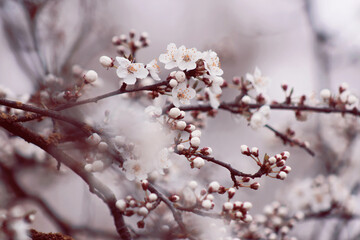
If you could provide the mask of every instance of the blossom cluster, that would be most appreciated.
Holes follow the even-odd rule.
[[[290,232],[295,226],[298,222],[303,220],[305,216],[303,212],[299,211],[295,213],[291,213],[287,207],[276,201],[270,204],[266,205],[263,210],[263,213],[255,215],[254,219],[250,225],[245,225],[241,223],[237,223],[236,230],[236,236],[241,238],[262,239],[275,240],[279,239],[288,240],[296,240],[297,238],[291,236]]]
[[[35,220],[35,216],[34,212],[30,212],[26,213],[21,206],[14,206],[10,209],[0,209],[0,235],[1,239],[7,239],[6,236],[12,239],[17,240],[21,240],[28,239],[28,233],[30,229],[30,224]]]

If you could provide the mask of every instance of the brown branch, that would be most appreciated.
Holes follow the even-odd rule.
[[[276,136],[280,138],[283,141],[284,145],[289,144],[290,146],[294,145],[298,146],[308,152],[311,156],[315,156],[315,155],[314,151],[309,148],[303,143],[300,142],[300,141],[289,138],[288,136],[282,133],[270,126],[271,125],[266,124],[265,127],[274,132]]]
[[[5,106],[35,113],[45,116],[51,117],[51,118],[60,120],[71,124],[79,128],[83,131],[88,134],[91,134],[91,127],[83,123],[82,123],[75,119],[71,117],[65,116],[61,114],[56,111],[45,109],[30,105],[22,103],[23,102],[14,101],[2,98],[0,98],[0,105],[4,105]],[[17,116],[11,116],[12,120],[16,120]]]
[[[265,167],[265,164],[263,164],[257,172],[253,174],[250,174],[244,173],[232,167],[231,164],[223,162],[219,160],[216,160],[215,158],[204,155],[203,154],[195,153],[194,156],[197,156],[202,158],[210,162],[214,163],[227,169],[230,173],[233,179],[233,176],[248,177],[252,178],[253,179],[262,177],[263,175],[268,173]]]
[[[360,112],[355,108],[351,109],[345,109],[326,107],[318,107],[303,105],[297,106],[293,105],[281,104],[269,104],[271,105],[267,105],[272,109],[281,110],[305,111],[311,112],[326,113],[336,113],[349,114],[357,116],[360,116]],[[238,109],[242,107],[240,104],[231,102],[222,102],[219,107],[219,109],[227,110],[227,111],[231,110],[231,112],[235,113],[239,113]],[[194,106],[184,106],[180,108],[181,110],[186,111],[191,111],[195,110],[200,111],[209,111],[213,109],[210,105],[196,105]],[[249,109],[255,109],[259,108],[264,105],[262,104],[248,104],[247,107]]]
[[[132,238],[125,224],[122,213],[119,209],[116,208],[116,198],[114,194],[110,189],[91,174],[84,169],[84,163],[78,162],[51,143],[47,142],[44,138],[22,126],[21,124],[15,123],[10,122],[9,119],[4,118],[0,117],[0,125],[5,129],[11,133],[22,138],[27,141],[36,145],[41,148],[63,164],[70,168],[74,172],[78,175],[87,183],[89,187],[91,192],[97,192],[102,196],[101,198],[107,205],[110,211],[113,216],[116,229],[121,238],[127,240]]]
[[[165,196],[161,192],[157,190],[153,184],[149,183],[149,184],[148,188],[150,192],[155,193],[168,207],[172,213],[176,222],[177,222],[182,232],[186,233],[186,227],[182,219],[181,213],[177,211],[174,207],[172,202]]]
[[[96,103],[100,100],[114,96],[122,94],[127,93],[142,91],[153,91],[158,90],[159,87],[165,85],[169,82],[165,81],[160,82],[155,84],[137,88],[130,89],[126,89],[126,84],[122,84],[124,85],[119,89],[99,96],[79,101],[75,102],[68,103],[54,108],[55,111],[59,111],[71,108],[76,106],[83,105],[89,103]]]

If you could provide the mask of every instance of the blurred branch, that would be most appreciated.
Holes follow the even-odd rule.
[[[20,137],[27,141],[36,145],[41,148],[63,164],[70,168],[70,169],[84,180],[88,185],[91,192],[97,194],[105,203],[108,207],[113,217],[116,229],[121,238],[127,240],[131,239],[131,236],[127,227],[125,224],[122,213],[116,206],[116,198],[113,192],[105,185],[96,178],[95,178],[93,174],[88,172],[84,169],[84,163],[76,161],[71,157],[62,151],[57,148],[54,144],[48,142],[41,136],[33,132],[28,129],[17,123],[10,122],[8,119],[0,117],[0,125],[5,129],[11,133]]]
[[[69,235],[78,234],[83,233],[87,235],[92,235],[98,237],[103,237],[112,239],[116,239],[118,236],[114,234],[87,226],[75,226],[69,223],[60,216],[47,202],[37,195],[32,194],[26,191],[20,184],[16,179],[14,171],[8,167],[0,160],[1,178],[6,182],[7,182],[6,186],[16,195],[15,201],[24,200],[29,200],[33,202],[40,207],[47,216],[56,226],[62,233]]]
[[[302,142],[296,139],[292,139],[286,135],[282,133],[270,126],[271,125],[266,124],[265,127],[274,132],[276,136],[280,138],[283,142],[284,145],[289,144],[290,146],[294,146],[294,145],[298,146],[308,152],[311,156],[315,156],[315,155],[314,151],[309,148]]]

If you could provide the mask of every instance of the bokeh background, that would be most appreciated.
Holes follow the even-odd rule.
[[[224,72],[224,77],[228,82],[235,76],[242,76],[253,71],[257,65],[265,75],[273,79],[268,93],[272,99],[283,100],[280,84],[285,83],[294,88],[296,97],[302,94],[318,97],[321,89],[328,88],[335,92],[341,82],[347,82],[355,95],[359,97],[360,83],[360,2],[356,0],[337,1],[333,0],[231,0],[223,1],[203,0],[193,1],[139,0],[107,1],[66,0],[62,1],[26,0],[0,0],[0,23],[2,27],[0,37],[0,84],[18,94],[31,93],[49,72],[65,78],[70,74],[72,65],[77,64],[86,69],[95,69],[103,80],[104,86],[91,93],[93,96],[118,87],[118,80],[115,74],[102,68],[97,60],[101,55],[116,56],[116,49],[111,42],[112,35],[127,34],[133,28],[138,34],[145,31],[149,33],[150,46],[139,52],[136,60],[146,63],[165,51],[167,44],[174,42],[178,46],[195,47],[201,51],[212,49],[218,53]],[[262,187],[257,191],[243,190],[239,198],[252,201],[255,207],[254,212],[260,212],[263,206],[274,200],[282,200],[291,183],[326,172],[322,159],[327,157],[320,148],[314,158],[296,147],[284,146],[268,129],[252,130],[245,120],[221,111],[216,119],[210,119],[203,134],[202,143],[213,148],[215,157],[231,163],[244,171],[255,171],[254,163],[240,155],[240,145],[257,146],[262,153],[274,154],[287,149],[293,155],[288,163],[294,170],[285,181],[266,179],[261,181]],[[38,170],[34,172],[25,172],[21,178],[25,185],[44,196],[62,215],[76,223],[87,223],[97,226],[112,229],[112,221],[105,206],[95,197],[91,195],[78,177],[65,173],[55,176],[45,171]],[[281,130],[292,127],[300,139],[307,140],[317,152],[316,143],[323,130],[320,126],[333,121],[334,116],[310,116],[307,122],[297,123],[293,114],[273,110],[269,124]],[[39,213],[34,228],[47,232],[57,230]],[[229,184],[226,171],[208,168],[204,170],[211,177]],[[310,225],[330,227],[331,223],[319,223],[315,221],[299,227],[303,239],[310,239],[313,230],[308,231],[308,237],[301,229],[308,229]],[[229,91],[224,91],[223,99],[231,99],[234,95]],[[336,133],[329,138],[337,147]],[[319,239],[326,239],[326,233],[321,233]],[[354,163],[355,169],[359,170],[359,164]],[[37,43],[33,43],[35,30]],[[38,47],[41,56],[35,54]],[[189,178],[197,174],[191,171]],[[352,155],[356,156],[356,146]],[[162,78],[168,73],[163,71]]]

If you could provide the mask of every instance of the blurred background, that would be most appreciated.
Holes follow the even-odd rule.
[[[360,2],[356,0],[337,1],[333,0],[237,0],[219,1],[203,0],[193,1],[139,0],[107,1],[73,0],[0,0],[0,23],[2,27],[0,37],[0,85],[18,94],[32,93],[50,73],[68,80],[74,64],[97,71],[105,85],[90,94],[94,96],[118,87],[118,80],[113,71],[105,71],[97,61],[101,55],[116,56],[116,49],[110,41],[114,35],[127,34],[132,28],[138,33],[148,32],[151,46],[140,51],[137,57],[137,61],[146,63],[164,53],[168,44],[174,42],[178,46],[194,47],[201,51],[211,49],[218,53],[224,72],[223,78],[230,82],[234,76],[244,76],[258,66],[264,75],[273,79],[268,93],[273,100],[283,100],[283,93],[280,86],[283,82],[294,88],[294,95],[319,96],[319,91],[325,87],[335,92],[341,83],[347,82],[355,95],[359,97],[360,83]],[[359,153],[358,128],[352,128],[355,135],[352,140],[350,149],[344,146],[340,136],[348,125],[334,115],[310,116],[308,122],[297,122],[292,112],[272,111],[269,124],[282,131],[289,127],[296,131],[296,136],[303,141],[308,141],[316,156],[311,156],[300,148],[285,146],[267,129],[252,130],[245,120],[222,111],[216,118],[209,120],[203,134],[203,145],[212,147],[215,157],[232,164],[245,172],[256,171],[255,163],[241,157],[239,145],[258,146],[261,153],[275,154],[285,150],[290,151],[292,155],[288,163],[294,170],[285,181],[266,179],[261,180],[262,187],[257,191],[243,190],[239,199],[252,201],[255,207],[254,213],[261,212],[265,205],[275,200],[284,200],[291,184],[319,175],[340,174],[327,166],[335,157],[343,160],[344,152],[348,152],[346,159],[350,164],[352,171],[347,176],[354,179],[352,185],[358,181],[359,160],[354,157]],[[26,172],[20,177],[28,188],[43,195],[65,218],[77,223],[87,223],[112,230],[112,221],[105,206],[95,197],[90,194],[79,178],[70,174],[55,176],[41,170],[38,174],[50,176],[34,177],[34,172]],[[330,239],[325,231],[319,231],[319,226],[328,227],[336,225],[339,221],[319,221],[313,220],[294,230],[294,235],[302,239]],[[230,184],[226,171],[209,168],[205,170],[208,179],[215,178],[225,184]],[[56,231],[53,225],[39,215],[35,223],[35,228],[43,232]],[[222,99],[229,100],[236,96],[230,91],[225,90]],[[346,230],[352,235],[358,225],[353,224]],[[198,173],[190,172],[189,179]],[[163,78],[169,73],[163,70]],[[347,239],[344,234],[338,239]],[[310,225],[315,227],[309,231]],[[324,144],[324,138],[329,142]]]

